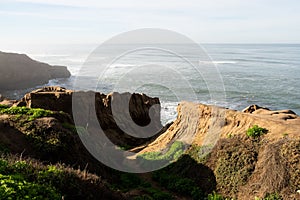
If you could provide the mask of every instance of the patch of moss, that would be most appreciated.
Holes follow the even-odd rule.
[[[36,108],[18,107],[0,107],[0,114],[6,114],[15,115],[19,118],[21,115],[25,115],[28,116],[28,120],[31,121],[38,118],[50,116],[54,113],[53,112],[49,110],[45,110],[40,108]]]

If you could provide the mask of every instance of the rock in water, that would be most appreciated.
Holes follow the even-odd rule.
[[[51,79],[60,78],[67,78],[71,75],[67,68],[62,66],[53,66],[33,60],[24,54],[8,53],[0,52],[0,92],[10,90],[23,89],[33,87],[44,84],[47,84]]]

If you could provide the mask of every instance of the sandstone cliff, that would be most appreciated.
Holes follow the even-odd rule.
[[[141,154],[148,152],[156,152],[160,149],[163,149],[176,140],[191,145],[186,153],[199,162],[210,168],[214,173],[214,177],[217,191],[224,196],[232,198],[248,200],[256,197],[263,198],[269,195],[277,195],[284,199],[299,199],[300,175],[300,117],[290,110],[271,111],[271,110],[254,105],[248,107],[243,112],[212,106],[188,102],[182,102],[178,107],[178,117],[174,122],[165,132],[138,153]],[[254,138],[247,136],[247,130],[255,125],[265,128],[268,132],[260,137]],[[197,173],[203,173],[199,171]]]
[[[48,83],[49,80],[57,78],[66,78],[70,77],[70,73],[66,67],[60,66],[53,66],[33,60],[26,55],[22,54],[8,53],[0,52],[0,94],[2,90],[3,91],[18,89],[23,89],[33,87],[44,84]]]
[[[25,121],[17,115],[0,114],[0,140],[19,153],[25,148],[27,153],[41,157],[26,138],[30,136],[32,140],[38,140],[40,151],[45,152],[45,156],[52,161],[61,161],[71,164],[80,164],[89,163],[89,168],[102,176],[109,178],[111,174],[110,170],[98,163],[89,154],[81,143],[74,129],[73,121],[70,116],[78,115],[73,111],[85,114],[81,121],[82,126],[96,121],[99,122],[106,135],[112,142],[140,155],[149,153],[151,159],[164,158],[159,151],[168,147],[175,141],[183,143],[187,148],[184,155],[164,170],[150,174],[142,174],[141,178],[152,183],[156,187],[172,193],[173,199],[195,198],[200,199],[215,191],[225,197],[245,200],[256,198],[299,199],[300,175],[300,117],[290,110],[273,111],[254,105],[250,106],[242,111],[237,111],[214,106],[182,101],[178,107],[178,117],[171,125],[166,127],[155,136],[148,138],[136,138],[122,129],[122,125],[128,126],[128,130],[135,131],[135,127],[131,125],[132,121],[142,127],[152,122],[155,128],[160,129],[160,111],[158,98],[152,98],[143,94],[115,93],[107,95],[95,92],[76,92],[59,87],[47,87],[28,93],[20,102],[4,101],[0,104],[19,106],[25,106],[29,108],[43,108],[56,111],[51,116],[38,118],[33,121]],[[257,137],[251,137],[245,133],[255,125],[264,128],[267,132]],[[130,197],[148,194],[145,190],[135,188],[129,193]],[[116,119],[113,113],[112,104],[120,114]],[[71,102],[75,94],[78,102]],[[129,117],[125,114],[129,107]],[[128,179],[126,184],[133,184]],[[123,123],[117,123],[117,119]],[[193,195],[197,194],[197,198]]]
[[[85,116],[80,120],[81,126],[85,127],[94,120],[98,120],[102,129],[106,132],[108,137],[116,144],[123,146],[136,146],[144,143],[152,139],[153,137],[147,138],[147,133],[139,132],[139,137],[133,137],[135,128],[134,125],[145,126],[151,123],[151,129],[155,130],[158,134],[162,127],[160,119],[160,102],[158,98],[151,98],[144,94],[116,93],[112,93],[107,95],[97,92],[82,92],[78,91],[76,92],[59,87],[45,87],[31,92],[25,95],[23,99],[14,104],[17,106],[25,106],[29,108],[41,108],[56,111],[62,111],[73,116],[74,114],[79,115],[85,114]],[[114,104],[115,113],[113,113],[112,104]],[[126,127],[121,127],[123,123]],[[127,135],[129,131],[132,135]],[[73,101],[75,97],[77,101]],[[126,132],[123,130],[126,128]]]

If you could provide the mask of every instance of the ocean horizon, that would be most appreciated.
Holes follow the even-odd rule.
[[[176,118],[176,107],[179,102],[187,96],[187,100],[193,100],[202,103],[215,105],[237,110],[241,110],[249,105],[254,104],[275,110],[290,109],[300,115],[300,90],[298,86],[300,85],[300,44],[202,44],[203,51],[211,60],[199,60],[199,65],[204,65],[208,62],[217,69],[219,74],[214,74],[209,79],[213,82],[217,75],[221,78],[224,87],[222,91],[218,88],[214,88],[208,87],[206,77],[202,77],[197,75],[186,65],[173,54],[166,52],[147,49],[128,54],[110,65],[105,77],[99,81],[97,62],[87,62],[89,56],[97,45],[65,45],[48,48],[49,49],[38,48],[24,52],[33,59],[53,65],[66,65],[72,74],[71,78],[67,79],[62,79],[52,80],[46,85],[59,85],[69,89],[94,90],[104,93],[109,93],[113,91],[121,92],[139,92],[144,93],[150,96],[155,96],[160,98],[162,105],[162,122],[166,123]],[[115,86],[119,83],[121,78],[134,69],[150,63],[153,63],[173,69],[187,81],[190,88],[180,82],[167,71],[160,72],[159,67],[154,70],[150,69],[151,73],[146,70],[141,70],[137,73],[131,76],[132,79],[143,77],[139,86],[132,89],[130,79],[127,85],[120,91]],[[171,49],[179,49],[184,53],[183,57],[188,58],[199,59],[193,48],[181,43]],[[3,95],[12,98],[20,98],[27,92],[35,88],[29,88],[25,90],[8,91]],[[160,74],[160,80],[168,79],[172,84],[172,89],[162,85],[152,83],[158,81],[153,74]],[[224,98],[220,99],[214,99],[212,94],[218,94],[225,93]],[[81,81],[80,88],[75,84],[79,77]],[[93,52],[99,57],[99,61],[103,55]],[[191,91],[195,94],[195,98],[191,98]],[[107,51],[108,56],[111,51]],[[182,95],[179,99],[178,94]]]

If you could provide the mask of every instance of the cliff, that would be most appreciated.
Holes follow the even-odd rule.
[[[48,83],[50,79],[61,78],[66,78],[70,77],[70,73],[67,69],[67,67],[59,66],[53,66],[33,60],[24,54],[8,53],[0,52],[0,92],[3,91],[19,89],[29,88]]]
[[[73,117],[73,110],[76,110],[77,114],[86,114],[80,122],[83,127],[90,123],[95,119],[99,121],[101,127],[112,142],[121,146],[131,146],[131,147],[143,144],[153,138],[153,137],[148,138],[147,136],[143,137],[140,136],[147,133],[139,132],[139,137],[134,137],[126,133],[124,129],[133,134],[135,128],[130,124],[137,124],[140,126],[145,126],[151,123],[152,127],[150,127],[158,133],[163,127],[160,120],[160,102],[158,98],[149,97],[145,94],[113,93],[107,95],[102,93],[89,91],[90,92],[73,91],[58,87],[43,87],[45,88],[38,89],[27,94],[19,101],[14,105],[19,106],[25,106],[29,108],[41,108],[54,111],[63,111]],[[111,104],[114,104],[115,113],[113,113]],[[95,113],[88,110],[94,107]],[[127,127],[120,127],[120,124],[125,124]],[[74,96],[77,101],[72,102]],[[117,124],[116,119],[121,123]],[[129,109],[129,113],[125,112]]]
[[[216,179],[216,190],[224,196],[232,198],[249,200],[257,197],[261,198],[278,195],[278,199],[298,199],[300,196],[299,192],[300,180],[300,117],[290,110],[284,110],[274,111],[254,105],[250,106],[242,111],[237,111],[219,107],[187,102],[182,102],[178,107],[178,117],[168,129],[155,140],[138,153],[142,155],[147,152],[156,152],[160,149],[164,149],[176,140],[191,145],[186,153],[194,159],[208,167],[214,172],[214,176],[210,179]],[[259,136],[253,136],[247,135],[247,132],[255,127],[259,127],[257,131],[263,130]]]
[[[11,153],[42,160],[43,162],[60,163],[87,169],[106,180],[99,187],[92,187],[92,192],[104,190],[107,197],[110,191],[114,198],[184,199],[192,199],[221,198],[220,196],[237,199],[252,199],[256,197],[260,199],[299,199],[300,173],[300,117],[290,110],[274,111],[254,105],[250,106],[242,111],[237,111],[219,107],[189,102],[181,102],[178,107],[178,117],[173,123],[161,129],[160,116],[159,99],[150,97],[144,94],[112,93],[108,95],[96,92],[78,92],[59,87],[46,87],[28,93],[19,101],[4,101],[0,105],[0,153],[3,146]],[[96,119],[100,124],[106,135],[113,142],[121,147],[137,154],[137,158],[149,159],[156,163],[166,159],[175,158],[169,166],[158,171],[139,175],[117,172],[103,165],[90,155],[81,142],[75,127],[73,119],[72,99],[75,94],[78,100],[75,106],[94,104]],[[125,115],[120,115],[120,120],[132,130],[131,120],[140,125],[144,126],[152,122],[155,128],[162,130],[156,135],[149,138],[136,138],[124,131],[115,120],[112,109],[112,105],[117,102],[116,108],[121,114],[126,112],[123,108],[129,108],[130,119]],[[86,118],[81,120],[83,125],[91,122],[93,116],[88,114]],[[76,111],[84,113],[88,110],[83,108]],[[61,193],[70,194],[68,188]],[[8,108],[2,104],[13,106]],[[183,147],[187,147],[182,155]],[[109,185],[108,189],[102,185]],[[59,185],[54,188],[62,187]]]

